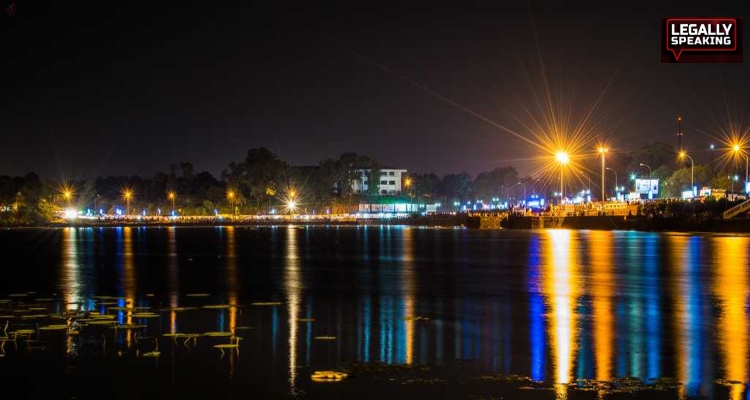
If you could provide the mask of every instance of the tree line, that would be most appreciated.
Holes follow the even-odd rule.
[[[395,196],[379,196],[379,179],[371,179],[366,193],[353,193],[352,182],[359,178],[355,169],[370,169],[371,176],[379,176],[384,165],[371,157],[351,152],[343,153],[337,158],[324,159],[313,166],[293,166],[265,147],[249,149],[243,160],[229,163],[218,178],[207,171],[197,171],[189,161],[172,165],[150,177],[136,176],[106,176],[77,181],[61,182],[45,179],[32,172],[20,177],[0,176],[0,222],[4,225],[40,224],[51,219],[55,210],[65,207],[112,214],[118,209],[124,212],[127,205],[131,214],[168,215],[174,210],[179,215],[210,215],[221,213],[259,214],[282,209],[290,199],[302,210],[309,213],[346,212],[361,202],[405,201],[427,203],[441,203],[444,210],[452,210],[456,204],[464,205],[479,202],[520,200],[523,192],[550,196],[558,184],[552,179],[541,180],[533,175],[521,177],[513,166],[498,167],[473,177],[464,172],[447,174],[441,177],[433,173],[408,173],[409,185]],[[661,197],[677,197],[681,191],[689,188],[691,180],[698,186],[742,190],[743,174],[740,183],[727,178],[732,171],[740,171],[737,162],[719,166],[714,163],[692,166],[677,157],[673,146],[658,141],[626,154],[612,155],[607,161],[608,168],[619,172],[617,182],[606,180],[624,186],[631,186],[630,177],[634,175],[644,177],[643,163],[649,165],[651,177],[661,180]],[[589,176],[589,185],[599,193],[600,171],[597,157],[591,155],[580,163],[581,170]],[[132,193],[126,201],[125,191]],[[606,183],[608,193],[612,183]]]

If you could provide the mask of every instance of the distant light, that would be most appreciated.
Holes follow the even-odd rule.
[[[66,219],[76,219],[78,215],[77,211],[74,209],[66,209],[65,211],[65,215]]]
[[[712,150],[716,147],[715,146],[712,142],[710,145],[710,149]]]

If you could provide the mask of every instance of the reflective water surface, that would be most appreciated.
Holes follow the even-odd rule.
[[[0,335],[0,380],[26,394],[23,398],[214,398],[221,395],[260,398],[623,398],[748,398],[748,236],[698,235],[595,231],[485,231],[383,227],[68,228],[0,230],[3,275],[0,281],[0,324],[7,327]],[[349,374],[341,381],[319,382],[310,377],[322,369]]]

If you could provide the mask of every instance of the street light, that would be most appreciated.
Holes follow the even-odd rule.
[[[648,168],[649,172],[649,200],[651,200],[653,196],[652,195],[652,172],[651,167],[643,163],[639,163],[639,165]]]
[[[122,191],[122,196],[126,202],[126,216],[130,216],[130,202],[133,196],[133,192],[132,190],[128,188],[124,188]]]
[[[691,156],[690,156],[684,151],[680,151],[679,155],[681,159],[682,158],[687,158],[690,160],[691,164],[691,191],[695,196],[694,183],[694,162]]]
[[[235,208],[234,203],[235,194],[233,190],[232,191],[231,189],[227,191],[227,198],[230,202],[230,203],[232,210],[232,214],[233,216],[236,212]]]
[[[411,190],[412,185],[412,181],[411,177],[406,177],[405,181],[404,182],[404,186],[409,189],[409,195],[410,199],[409,208],[409,212],[413,212],[413,190]]]
[[[748,178],[748,154],[745,153],[746,163],[746,179],[745,181],[747,186]],[[737,154],[740,154],[741,148],[739,144],[735,144],[733,147],[733,151]]]
[[[169,191],[168,193],[168,197],[171,201],[172,205],[172,215],[175,215],[175,203],[176,195],[174,191]]]
[[[605,154],[607,153],[608,149],[604,147],[600,147],[599,150],[600,155],[601,153],[601,168],[602,166],[601,173],[601,181],[602,179],[601,190],[602,195],[601,199],[602,205],[602,210],[604,209],[605,195]]]
[[[514,186],[518,185],[522,185],[524,190],[524,196],[523,200],[524,206],[526,201],[527,195],[527,193],[525,184],[521,182],[519,182]]]
[[[63,193],[63,198],[65,199],[67,203],[67,207],[70,208],[70,203],[73,196],[73,192],[72,189],[64,189],[62,195]]]
[[[559,200],[561,205],[564,197],[563,175],[564,167],[569,161],[569,157],[567,153],[563,151],[558,151],[556,154],[556,159],[560,164],[560,195],[561,199]]]
[[[618,182],[618,177],[617,172],[613,169],[609,167],[606,167],[606,170],[608,170],[612,171],[615,175],[615,193],[614,193],[617,198],[617,194],[618,188],[617,186]]]

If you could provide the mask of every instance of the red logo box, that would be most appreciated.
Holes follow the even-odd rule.
[[[711,18],[668,18],[662,19],[662,63],[743,63],[743,43],[742,18],[723,18],[713,17]]]

